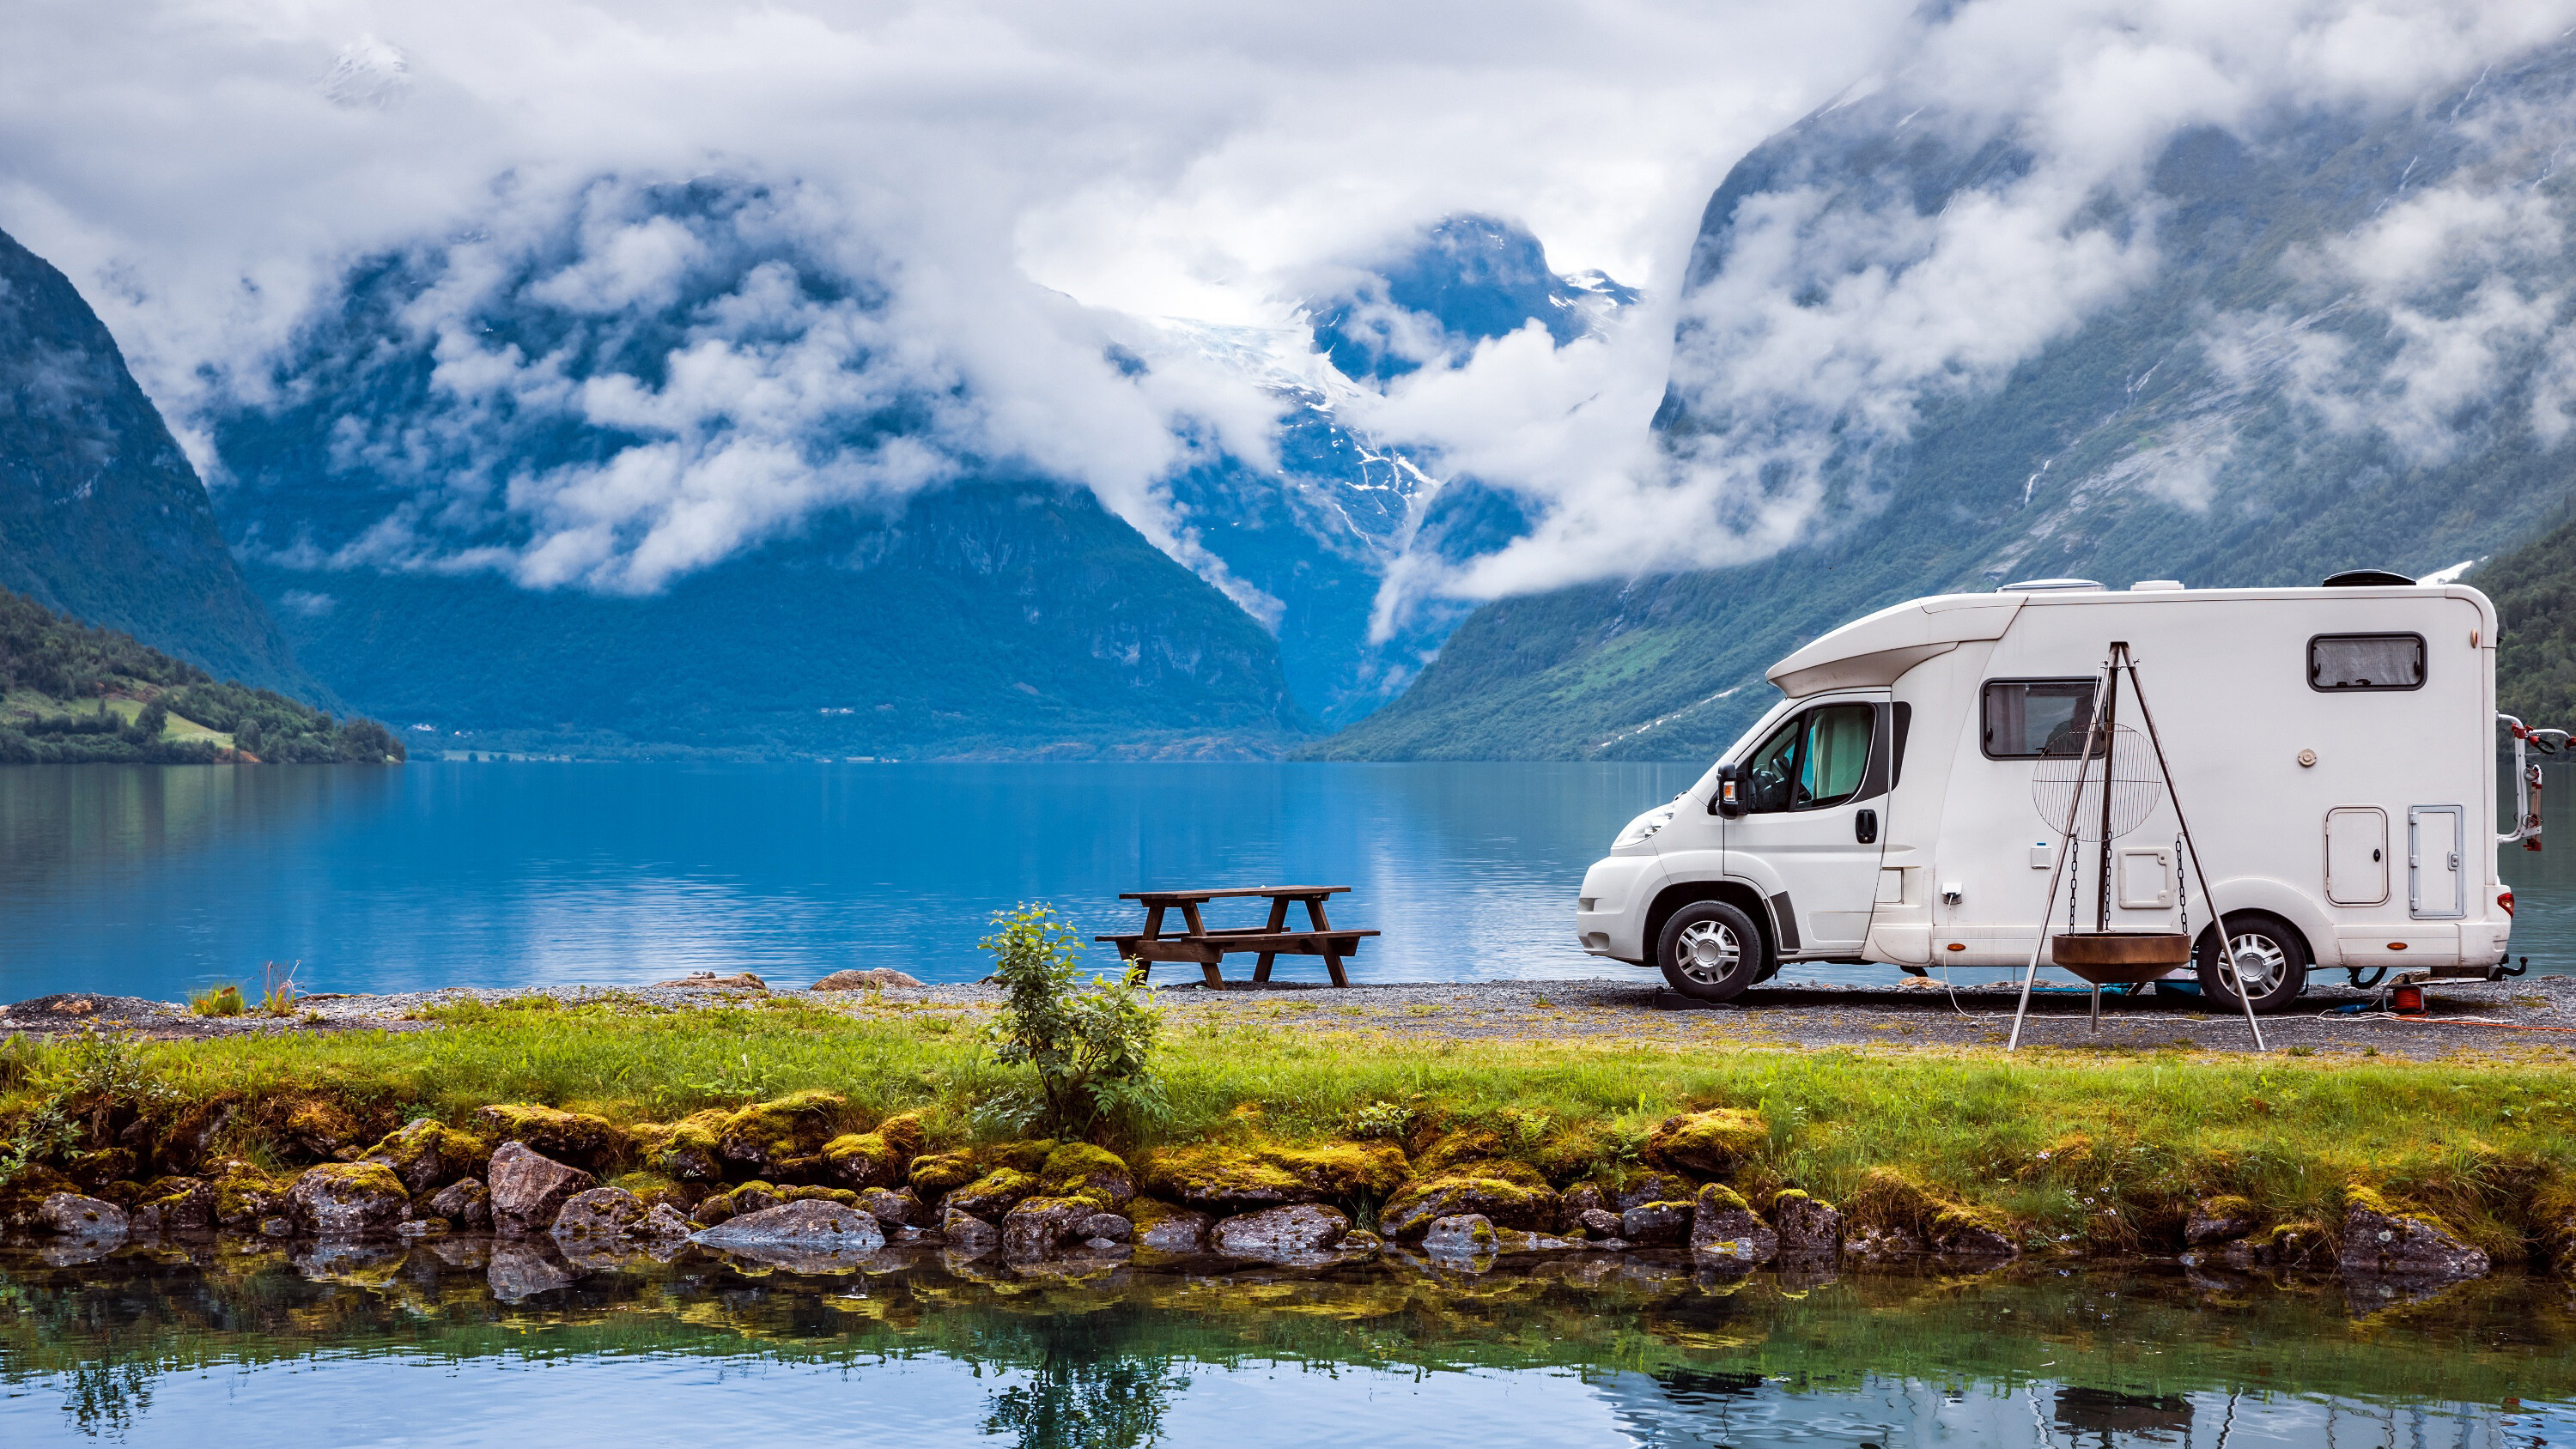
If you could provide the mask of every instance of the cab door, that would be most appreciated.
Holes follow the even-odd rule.
[[[1875,896],[1887,790],[1878,734],[1887,708],[1867,701],[1842,700],[1816,705],[1785,720],[1738,766],[1739,794],[1746,812],[1727,824],[1724,847],[1729,875],[1751,881],[1769,897],[1782,956],[1858,954],[1867,936]]]

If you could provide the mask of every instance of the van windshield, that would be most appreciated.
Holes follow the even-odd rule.
[[[1982,749],[1989,758],[2006,759],[2080,754],[2090,725],[2096,682],[2089,678],[1988,681],[1983,688]]]

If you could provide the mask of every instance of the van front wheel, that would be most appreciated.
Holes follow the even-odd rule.
[[[1678,993],[1697,1000],[1719,1002],[1734,998],[1767,973],[1769,953],[1759,930],[1743,911],[1724,902],[1703,900],[1683,906],[1667,920],[1658,939],[1656,960],[1668,984]]]
[[[2240,988],[2258,1014],[2286,1009],[2303,991],[2310,963],[2305,943],[2297,933],[2277,918],[2252,912],[2230,913],[2226,920],[2230,946],[2222,960],[2215,926],[2205,928],[2195,946],[2194,961],[2202,991],[2215,1009],[2243,1011]]]

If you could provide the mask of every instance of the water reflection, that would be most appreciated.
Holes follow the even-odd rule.
[[[135,1444],[587,1442],[628,1439],[714,1448],[863,1433],[871,1442],[1091,1446],[1385,1443],[1736,1445],[2535,1445],[2576,1436],[2576,1304],[2562,1282],[2500,1279],[2356,1317],[2333,1283],[2023,1267],[1981,1277],[1713,1278],[1654,1257],[1564,1260],[1479,1276],[1393,1264],[1312,1276],[1203,1265],[1065,1265],[1023,1272],[917,1254],[811,1277],[698,1257],[571,1264],[541,1245],[457,1241],[360,1253],[263,1245],[131,1253],[79,1268],[49,1267],[22,1253],[0,1261],[0,1439],[13,1445],[107,1440]]]

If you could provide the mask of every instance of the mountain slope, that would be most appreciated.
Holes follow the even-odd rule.
[[[336,723],[330,715],[266,690],[218,680],[119,631],[87,627],[16,593],[0,588],[0,764],[74,763],[401,763],[406,749],[378,722],[361,718]]]
[[[2575,197],[2547,159],[2576,137],[2576,46],[2562,45],[2402,109],[2276,111],[2239,133],[2193,128],[2165,138],[2137,196],[2096,193],[2075,221],[2148,264],[2007,368],[1947,367],[1907,393],[1900,426],[1884,422],[1886,393],[1853,399],[1744,380],[1780,314],[1841,306],[1848,288],[1888,285],[1931,257],[1883,241],[2010,196],[2039,163],[2012,128],[1943,123],[1918,97],[1894,91],[1814,116],[1745,157],[1711,201],[1695,252],[1674,378],[1657,426],[1679,465],[1740,469],[1745,511],[1801,501],[1811,511],[1795,542],[1762,563],[1572,588],[1488,605],[1460,627],[1407,696],[1314,751],[1332,757],[1706,758],[1776,697],[1759,671],[1806,639],[1886,602],[2018,577],[2177,578],[2202,586],[2308,582],[2353,565],[2421,573],[2500,550],[2536,527],[2566,499]],[[1793,259],[1751,286],[1747,269]]]
[[[280,688],[311,688],[224,547],[206,492],[155,407],[135,383],[113,338],[64,275],[0,233],[0,584],[55,609],[128,632],[220,674]]]

